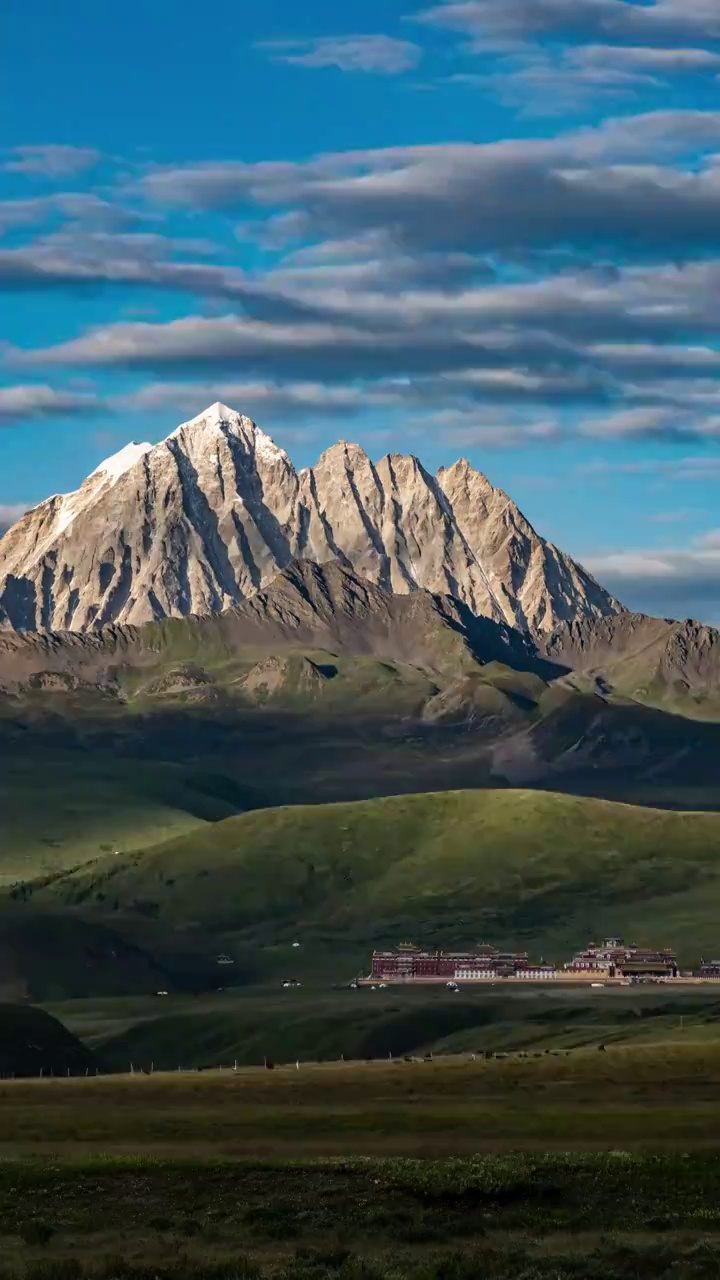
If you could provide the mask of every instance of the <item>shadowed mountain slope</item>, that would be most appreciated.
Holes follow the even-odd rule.
[[[0,1003],[0,1075],[18,1077],[81,1075],[94,1072],[97,1061],[94,1054],[86,1047],[58,1020],[42,1009],[11,1003]]]
[[[533,642],[510,626],[474,615],[461,601],[423,591],[400,596],[372,583],[335,561],[322,566],[301,560],[288,566],[268,587],[240,605],[213,618],[190,618],[137,627],[109,627],[97,632],[0,632],[0,681],[6,692],[24,685],[50,692],[115,687],[124,668],[149,668],[166,660],[209,663],[245,654],[274,653],[302,645],[386,659],[442,673],[458,674],[480,662],[502,661],[516,668],[557,674],[558,669],[539,655]]]

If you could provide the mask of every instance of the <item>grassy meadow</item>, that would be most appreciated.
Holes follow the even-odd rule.
[[[181,766],[85,754],[75,759],[70,752],[30,758],[20,752],[17,757],[3,755],[0,776],[0,811],[2,826],[0,853],[0,886],[54,874],[99,857],[114,856],[114,851],[146,847],[192,831],[234,813],[234,806],[217,796],[208,795]]]
[[[718,1206],[720,1122],[715,1101],[720,1083],[720,1045],[688,1041],[681,1045],[634,1046],[498,1058],[459,1057],[277,1068],[0,1083],[0,1274],[38,1280],[250,1280],[320,1280],[334,1275],[346,1280],[641,1280],[711,1280],[720,1265],[720,1212]]]
[[[137,1066],[133,1075],[26,1081],[0,1082],[0,1127],[6,1156],[137,1155],[202,1160],[211,1158],[368,1155],[428,1157],[516,1150],[703,1150],[720,1145],[720,1116],[715,1102],[720,1082],[720,1042],[687,1041],[682,1044],[656,1044],[514,1054],[507,1056],[404,1057],[366,1062],[304,1063],[221,1071],[146,1073]]]

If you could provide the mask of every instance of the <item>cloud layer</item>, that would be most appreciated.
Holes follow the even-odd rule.
[[[350,72],[370,72],[388,74],[399,74],[417,67],[422,55],[421,47],[411,41],[380,34],[376,35],[332,36],[310,39],[279,40],[260,43],[257,47],[264,51],[275,61],[308,68],[322,68],[333,67]]]
[[[19,520],[28,508],[28,504],[22,503],[0,503],[0,537]]]
[[[653,0],[638,5],[634,0],[490,0],[448,0],[417,15],[418,21],[467,35],[483,47],[490,41],[528,41],[550,37],[580,40],[611,40],[653,45],[702,44],[710,40],[720,40],[720,14],[714,0]]]
[[[101,406],[98,396],[90,393],[56,389],[46,384],[22,384],[0,387],[0,427],[28,419],[98,412]]]
[[[661,616],[700,618],[720,627],[720,548],[716,531],[689,548],[629,551],[585,558],[585,567],[627,605],[637,611]]]
[[[16,173],[53,179],[73,177],[95,166],[100,158],[99,152],[92,148],[53,144],[16,146],[10,149],[4,161],[0,161],[0,169],[10,173]]]

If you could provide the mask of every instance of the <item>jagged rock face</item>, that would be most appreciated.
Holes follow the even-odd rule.
[[[509,498],[463,460],[433,478],[416,458],[390,454],[375,465],[359,446],[340,443],[325,452],[314,468],[296,472],[288,456],[247,418],[218,403],[155,446],[131,445],[99,467],[74,494],[53,497],[25,515],[0,541],[0,627],[89,631],[117,622],[139,624],[158,618],[217,613],[254,595],[297,557],[321,563],[334,559],[388,590],[405,594],[420,588],[456,596],[475,613],[533,631],[547,631],[566,619],[615,615],[622,607],[578,565],[538,536]]]
[[[626,684],[635,682],[646,685],[653,681],[678,684],[690,690],[701,690],[716,696],[720,686],[720,631],[693,620],[678,621],[625,612],[620,615],[590,622],[579,619],[560,625],[542,640],[541,650],[552,661],[565,664],[575,671],[607,677],[611,684],[618,679]]]
[[[205,684],[203,665],[209,654],[230,660],[242,653],[259,652],[276,664],[280,655],[299,646],[376,658],[455,676],[486,663],[502,663],[520,671],[535,671],[543,678],[554,678],[564,669],[544,659],[529,636],[490,618],[477,617],[459,600],[422,591],[395,595],[336,561],[322,565],[306,560],[293,562],[264,589],[222,614],[144,625],[113,625],[84,632],[0,631],[0,694],[28,688],[88,688],[117,691],[119,673],[132,669],[162,668],[158,683],[147,687],[149,693],[175,693]]]

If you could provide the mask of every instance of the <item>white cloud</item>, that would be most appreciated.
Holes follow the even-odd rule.
[[[413,69],[420,61],[422,50],[413,42],[380,34],[324,37],[312,39],[282,40],[263,42],[256,47],[268,52],[274,61],[312,68],[335,67],[344,71],[377,72],[387,74],[397,74]]]
[[[24,419],[52,416],[72,415],[82,412],[97,412],[101,405],[95,393],[55,389],[45,384],[22,384],[18,385],[0,387],[0,425]]]
[[[666,616],[700,618],[720,624],[720,537],[715,529],[684,548],[674,549],[631,550],[583,557],[584,566],[631,609]]]
[[[418,21],[469,36],[479,48],[506,46],[508,42],[527,41],[544,37],[597,40],[606,39],[645,44],[666,44],[701,43],[720,39],[720,15],[715,0],[656,0],[650,3],[637,4],[632,0],[448,0],[416,15]]]
[[[564,115],[573,110],[582,111],[591,104],[606,103],[613,99],[633,99],[643,90],[657,96],[671,90],[671,76],[717,74],[720,64],[720,53],[698,48],[658,48],[643,46],[586,45],[548,46],[533,44],[494,59],[491,70],[455,72],[444,78],[443,82],[475,86],[507,105],[518,108],[524,114],[549,117]]]
[[[488,143],[441,143],[321,153],[304,162],[282,161],[243,162],[221,161],[151,168],[140,180],[139,189],[158,202],[201,209],[229,208],[247,202],[263,205],[284,204],[316,195],[329,182],[364,180],[364,187],[374,175],[386,175],[392,187],[405,187],[411,180],[412,192],[419,195],[431,192],[435,167],[450,176],[455,172],[465,179],[486,174],[498,165],[541,168],[574,163],[593,165],[636,157],[647,163],[649,155],[671,157],[689,149],[720,144],[720,111],[664,109],[631,116],[609,117],[597,125],[581,127],[553,137],[510,138]]]
[[[595,65],[601,68],[612,67],[629,70],[644,69],[659,72],[680,72],[717,71],[720,66],[720,53],[704,48],[666,48],[637,45],[629,46],[602,44],[594,44],[566,50],[566,55],[570,61],[582,65]]]
[[[200,383],[164,382],[147,384],[133,392],[111,398],[107,404],[117,412],[143,412],[170,409],[193,416],[209,404],[218,401],[235,406],[241,412],[248,410],[273,416],[293,417],[342,416],[356,413],[372,404],[389,404],[398,398],[390,390],[360,388],[351,386],[330,386],[319,383],[295,383],[221,381]]]
[[[707,532],[696,539],[696,544],[700,549],[720,550],[720,529],[714,529]]]
[[[21,503],[0,503],[0,537],[22,517],[29,508],[29,504]]]
[[[680,440],[691,438],[720,438],[720,417],[715,414],[707,417],[697,414],[684,415],[678,407],[650,406],[624,409],[604,416],[581,421],[579,429],[582,434],[607,439],[635,439]]]
[[[462,449],[481,447],[514,449],[533,442],[553,442],[560,434],[558,424],[552,420],[517,422],[504,422],[492,419],[488,411],[469,406],[465,408],[445,409],[416,418],[410,423],[410,428],[428,436],[440,438],[443,444]]]
[[[102,396],[92,388],[56,389],[45,384],[28,384],[0,387],[0,427],[40,417],[94,413],[118,415],[171,411],[181,415],[194,416],[209,404],[219,401],[236,406],[241,411],[276,418],[350,417],[372,407],[400,407],[412,389],[387,382],[364,386],[330,385],[319,382],[242,381],[236,380],[151,382],[125,393]]]
[[[101,286],[190,293],[203,300],[169,323],[111,323],[39,350],[2,349],[4,367],[101,366],[147,370],[157,379],[190,378],[196,386],[269,387],[278,407],[281,388],[310,384],[334,391],[336,412],[348,411],[358,385],[378,397],[390,379],[409,378],[413,385],[395,398],[416,409],[426,394],[429,408],[469,412],[485,401],[531,407],[535,422],[551,421],[561,404],[581,406],[583,432],[602,440],[710,438],[720,432],[720,255],[720,205],[720,160],[696,156],[710,145],[720,151],[720,112],[665,111],[618,119],[548,138],[517,138],[484,145],[433,145],[320,155],[306,163],[210,164],[147,172],[140,187],[145,194],[190,208],[230,208],[237,199],[284,222],[299,218],[309,241],[263,272],[200,260],[217,247],[204,241],[76,222],[101,216],[109,203],[66,193],[53,198],[52,213],[75,221],[20,247],[0,251],[0,289],[96,290]],[[604,244],[625,261],[604,264]],[[342,403],[337,397],[344,383],[353,385]],[[288,414],[298,408],[283,391]]]
[[[707,148],[720,149],[720,112],[666,110],[604,121],[601,125],[549,138],[510,139],[488,144],[444,144],[321,155],[304,164],[281,162],[259,164],[219,163],[153,170],[142,179],[141,188],[152,201],[195,209],[282,208],[282,226],[307,240],[338,240],[380,232],[406,250],[516,253],[547,252],[572,245],[576,254],[610,248],[620,252],[659,256],[696,256],[720,244],[720,166],[669,162]],[[244,234],[269,234],[274,229],[272,215],[261,226],[245,223]]]
[[[80,223],[110,230],[131,226],[152,216],[113,203],[91,193],[73,192],[60,192],[52,195],[27,199],[12,199],[0,200],[0,231],[20,227],[38,225],[59,217],[76,219]]]
[[[434,324],[418,328],[388,327],[381,337],[374,329],[341,322],[274,323],[229,315],[216,318],[192,316],[166,323],[122,323],[99,328],[82,337],[49,348],[30,350],[6,349],[5,362],[20,365],[119,366],[149,368],[172,365],[274,367],[286,377],[295,369],[300,374],[321,371],[324,377],[337,382],[349,376],[390,376],[409,372],[420,374],[451,368],[507,366],[531,358],[556,362],[573,349],[540,334],[516,335],[491,331],[475,334],[438,330]]]
[[[466,37],[462,53],[494,54],[493,70],[463,71],[449,79],[476,85],[525,114],[550,116],[646,91],[657,96],[668,92],[673,76],[712,74],[720,68],[720,51],[705,46],[720,40],[720,21],[715,0],[641,0],[535,0],[447,0],[414,16],[416,21]]]
[[[5,171],[49,178],[62,178],[75,176],[96,165],[100,158],[100,153],[92,148],[53,144],[16,146],[11,149],[10,158],[0,165]]]

